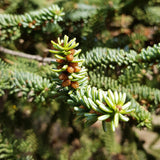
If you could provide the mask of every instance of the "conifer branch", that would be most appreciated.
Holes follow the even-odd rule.
[[[80,120],[84,119],[86,123],[86,126],[90,126],[98,120],[102,121],[102,125],[105,132],[106,130],[106,123],[111,121],[111,127],[113,131],[117,128],[120,120],[125,122],[129,121],[129,115],[134,118],[138,121],[140,127],[147,126],[149,129],[151,125],[150,114],[147,110],[145,111],[141,106],[137,106],[138,102],[131,103],[132,98],[130,97],[126,98],[126,92],[117,92],[117,88],[113,93],[110,89],[108,91],[104,91],[95,87],[88,86],[88,79],[86,76],[85,70],[83,75],[78,70],[78,74],[75,74],[75,67],[79,65],[78,63],[83,61],[78,59],[77,55],[82,51],[73,49],[79,45],[75,41],[75,39],[68,41],[69,37],[65,35],[63,40],[58,39],[58,43],[52,42],[53,46],[55,50],[50,50],[51,53],[54,53],[56,58],[58,58],[55,63],[57,68],[53,69],[54,72],[59,72],[58,76],[56,80],[60,86],[59,92],[63,91],[65,90],[69,97],[68,101],[67,101],[69,105],[73,107],[76,113]],[[74,82],[77,82],[77,84],[83,83],[82,85],[73,86]],[[77,64],[73,66],[76,61]],[[145,124],[145,119],[147,121]],[[81,65],[82,67],[82,62]]]
[[[62,17],[64,14],[63,9],[61,9],[56,5],[52,5],[52,6],[40,10],[27,13],[26,13],[22,15],[2,14],[0,14],[0,39],[1,41],[10,40],[14,40],[20,37],[22,32],[24,31],[28,33],[30,33],[33,31],[40,30],[42,31],[44,27],[45,29],[46,24],[51,23],[55,24],[60,21],[62,21]]]
[[[35,60],[40,62],[49,63],[53,61],[56,61],[52,58],[44,58],[38,55],[31,55],[23,52],[15,51],[5,48],[1,46],[0,47],[0,52],[11,55],[25,58]]]

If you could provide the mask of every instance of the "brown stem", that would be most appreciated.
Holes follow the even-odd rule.
[[[29,59],[31,59],[42,62],[46,63],[50,63],[51,61],[55,61],[55,59],[49,58],[44,58],[38,55],[32,55],[17,51],[15,51],[5,48],[1,46],[0,47],[0,52],[7,54],[8,54],[21,57]]]

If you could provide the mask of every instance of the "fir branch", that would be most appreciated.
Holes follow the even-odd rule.
[[[102,88],[106,90],[110,89],[125,92],[131,97],[135,97],[135,99],[139,101],[143,100],[147,100],[146,101],[151,104],[149,105],[154,105],[156,107],[160,102],[160,90],[158,89],[149,87],[145,85],[141,85],[138,83],[133,83],[125,85],[122,85],[119,81],[114,79],[110,77],[107,77],[103,75],[98,73],[98,74],[95,73],[91,71],[89,73],[90,78],[91,76],[89,84],[98,88]]]
[[[53,5],[47,8],[42,9],[38,11],[34,11],[29,13],[23,14],[25,15],[20,15],[4,14],[0,14],[0,20],[1,29],[3,29],[16,26],[21,26],[25,28],[29,27],[30,28],[36,28],[34,27],[43,24],[45,21],[50,20],[48,21],[53,20],[55,24],[58,21],[62,20],[61,16],[65,15],[64,14],[60,8],[56,5]],[[32,23],[32,25],[28,25],[31,23]]]
[[[108,91],[104,91],[95,87],[91,87],[89,86],[86,88],[76,92],[75,94],[71,94],[70,96],[72,100],[68,100],[69,105],[73,106],[77,106],[74,109],[80,119],[84,119],[88,125],[86,126],[91,125],[97,121],[97,120],[101,120],[103,125],[104,131],[106,130],[106,122],[111,122],[112,130],[115,130],[116,125],[120,121],[115,119],[117,113],[122,114],[120,113],[125,114],[121,116],[120,120],[127,122],[130,119],[124,115],[126,114],[130,114],[131,119],[136,119],[138,127],[145,127],[151,128],[151,116],[150,112],[140,105],[125,88],[120,88],[125,90],[120,91],[117,87],[115,90],[116,90],[113,94],[109,89]],[[122,98],[125,94],[126,92],[127,94],[127,100],[131,100],[124,104],[122,105],[123,98]],[[117,111],[117,107],[123,108],[123,106],[127,106],[126,111],[121,111],[124,109]],[[119,104],[117,104],[110,99],[118,99],[117,100]],[[113,108],[110,106],[115,105]],[[130,101],[132,103],[129,105]],[[117,89],[119,92],[117,93]]]
[[[37,103],[42,102],[48,102],[53,100],[53,96],[57,96],[56,87],[55,83],[51,83],[49,79],[45,78],[42,77],[36,74],[28,72],[18,71],[17,72],[16,70],[11,72],[11,87],[10,94],[17,93],[19,97],[23,97],[27,99],[30,103],[31,102],[33,101]]]
[[[25,58],[35,60],[40,62],[49,63],[55,61],[55,59],[49,58],[44,58],[38,55],[31,55],[23,52],[15,51],[5,48],[1,46],[0,47],[0,52],[11,55]]]
[[[0,136],[0,159],[14,159],[15,157],[13,149],[13,144],[9,143],[8,139],[4,138],[3,137],[1,133]]]
[[[71,73],[69,68],[69,71],[67,67],[73,67],[69,64],[75,62],[74,58],[79,54],[78,50],[74,50],[74,53],[71,49],[77,46],[77,45],[74,39],[68,42],[69,38],[65,35],[63,40],[58,39],[58,44],[52,41],[53,47],[57,50],[51,50],[52,54],[53,52],[58,59],[56,63],[60,63],[62,66],[59,68],[52,70],[55,72],[60,72],[59,79],[64,81],[62,83],[62,88],[60,88],[60,92],[66,89],[70,97],[68,100],[69,105],[73,106],[78,115],[80,119],[85,119],[87,127],[88,126],[94,123],[98,120],[102,121],[104,131],[106,131],[106,124],[108,121],[111,122],[111,126],[113,131],[117,128],[120,120],[127,122],[130,119],[126,115],[130,114],[131,115],[138,120],[140,126],[145,126],[150,127],[151,123],[150,113],[144,110],[141,106],[136,103],[131,104],[131,102],[126,100],[126,93],[117,92],[117,88],[113,93],[110,89],[108,91],[104,91],[100,89],[98,90],[97,88],[88,86],[87,83],[87,79],[82,83],[86,84],[77,87],[73,87],[71,83],[75,81],[79,82],[85,78],[85,74],[84,77],[80,74],[75,77],[73,76],[71,80],[70,78],[75,69]],[[99,57],[97,55],[97,63]],[[129,100],[132,100],[131,95]],[[78,58],[76,61],[79,62]],[[69,48],[69,44],[71,44],[70,46]],[[133,114],[130,113],[133,112]]]
[[[37,144],[37,139],[34,133],[28,130],[24,133],[23,134],[24,137],[19,138],[12,136],[8,138],[4,137],[6,136],[6,133],[0,133],[0,159],[14,160],[16,159],[20,160],[21,159],[28,159],[33,160],[33,155],[37,148],[38,142]],[[21,156],[20,158],[18,157]]]
[[[137,55],[137,60],[144,62],[153,63],[157,64],[155,63],[160,63],[160,43],[156,44],[154,44],[153,47],[149,46],[145,49],[142,49],[139,55]]]
[[[14,40],[21,36],[22,31],[28,32],[29,33],[33,30],[42,30],[43,26],[44,26],[48,23],[52,23],[56,24],[57,22],[62,21],[62,16],[64,15],[63,10],[64,9],[60,9],[57,5],[55,5],[50,6],[50,7],[42,9],[41,10],[28,13],[27,13],[23,15],[2,14],[0,14],[0,33],[1,35],[0,40],[4,41],[5,40]]]
[[[135,65],[136,61],[137,63],[136,59],[137,53],[135,51],[131,50],[130,52],[126,52],[123,50],[115,49],[103,48],[97,47],[90,51],[85,54],[82,55],[82,58],[86,59],[85,63],[86,67],[93,68],[98,66],[102,66],[106,68],[107,68],[108,65],[111,68],[113,68],[117,65],[121,66],[124,65]]]
[[[81,56],[82,58],[86,59],[85,64],[86,67],[89,68],[93,68],[99,66],[101,66],[105,68],[109,67],[110,68],[115,69],[115,66],[123,66],[124,69],[127,66],[131,67],[132,66],[139,65],[143,65],[143,63],[140,63],[138,62],[159,63],[160,55],[160,43],[158,44],[156,46],[156,44],[152,47],[149,46],[147,49],[142,49],[140,53],[139,54],[132,50],[131,50],[128,52],[125,51],[121,49],[119,51],[119,49],[101,48],[99,47],[95,48],[92,50]]]

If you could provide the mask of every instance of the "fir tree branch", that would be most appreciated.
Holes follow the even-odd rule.
[[[59,74],[57,79],[58,85],[61,85],[59,92],[68,90],[68,95],[71,97],[67,101],[68,104],[73,107],[74,110],[77,114],[79,120],[85,119],[86,126],[90,126],[98,120],[102,121],[102,125],[105,132],[106,130],[106,123],[111,121],[111,127],[114,132],[116,127],[117,128],[120,120],[125,122],[129,121],[128,113],[132,118],[136,118],[138,122],[140,127],[147,126],[149,129],[151,126],[151,122],[150,113],[142,108],[132,97],[126,98],[126,92],[117,92],[117,88],[113,93],[110,89],[108,91],[104,91],[95,87],[88,86],[88,78],[84,72],[84,74],[80,73],[83,68],[76,74],[74,73],[76,68],[73,67],[78,67],[78,62],[84,62],[76,58],[81,50],[72,49],[78,46],[78,43],[75,42],[75,39],[69,41],[69,37],[65,35],[63,40],[57,39],[58,43],[51,41],[55,50],[50,50],[51,53],[55,54],[56,59],[57,57],[56,64],[57,68],[51,70]],[[129,99],[136,102],[132,103],[128,101]],[[75,81],[77,84],[76,86],[74,85]],[[76,66],[74,65],[76,61]],[[82,85],[78,85],[82,83]],[[99,62],[99,60],[96,61]]]
[[[0,40],[3,41],[10,40],[14,40],[20,37],[23,31],[30,33],[33,31],[39,30],[44,31],[44,29],[46,26],[46,24],[51,23],[55,25],[58,22],[63,20],[62,17],[64,14],[62,7],[61,10],[57,5],[53,5],[47,8],[44,8],[40,10],[30,12],[22,15],[10,14],[0,14]]]
[[[0,47],[0,52],[7,54],[9,54],[15,56],[21,57],[29,59],[35,60],[40,62],[49,63],[56,60],[53,59],[51,58],[44,58],[38,55],[31,55],[23,52],[15,51],[5,48],[1,46]]]

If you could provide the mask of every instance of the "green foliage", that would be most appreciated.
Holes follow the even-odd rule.
[[[37,11],[33,11],[29,13],[27,13],[23,15],[2,14],[0,14],[0,21],[1,37],[1,41],[8,40],[8,39],[13,40],[14,40],[20,37],[21,35],[22,30],[28,33],[29,33],[33,30],[45,30],[45,25],[49,25],[47,24],[52,23],[56,24],[57,22],[62,20],[62,17],[64,14],[60,8],[56,5],[53,5],[47,8]]]
[[[146,49],[142,49],[142,50],[138,56],[138,58],[141,62],[142,59],[142,62],[148,62],[152,63],[150,62],[159,63],[160,55],[159,48],[160,50],[160,44],[156,45],[156,43],[153,47],[149,47],[145,50]]]
[[[130,52],[126,52],[123,50],[103,48],[96,48],[92,50],[91,51],[86,53],[85,56],[83,53],[82,57],[86,59],[85,64],[88,67],[94,68],[98,66],[103,66],[101,67],[107,68],[107,66],[114,69],[116,64],[118,64],[120,66],[129,65],[133,65],[133,67],[136,60],[136,56],[137,54],[136,52],[131,50]]]
[[[13,160],[17,159],[20,160],[32,160],[34,159],[32,154],[36,151],[37,145],[36,138],[34,134],[29,131],[27,132],[25,137],[22,137],[26,139],[25,140],[23,139],[19,140],[21,141],[15,140],[14,141],[14,137],[10,137],[8,140],[6,137],[5,139],[1,133],[0,137],[0,159],[4,159]],[[25,154],[28,154],[26,157]],[[28,134],[29,132],[31,134]],[[27,147],[27,151],[26,149]]]
[[[67,17],[70,21],[74,22],[83,20],[84,21],[85,21],[94,14],[95,14],[96,10],[96,7],[89,5],[79,3],[79,4],[76,5],[76,10],[73,11],[68,14]]]
[[[6,73],[6,68],[9,66],[1,60],[0,61],[0,96],[2,96],[5,92],[4,91],[5,89],[9,89],[9,87],[10,87],[8,82],[10,81],[8,81],[9,79],[9,78],[7,74]]]
[[[96,151],[96,150],[99,146],[99,143],[95,142],[97,141],[93,142],[90,140],[84,135],[85,136],[81,137],[80,141],[82,146],[85,146],[83,147],[77,151],[73,153],[71,159],[73,160],[77,160],[75,159],[79,160],[83,159],[85,160],[89,159],[90,156],[91,158],[92,153]]]
[[[113,132],[110,124],[109,123],[105,124],[107,125],[107,134],[105,134],[105,132],[98,133],[100,134],[99,136],[102,142],[103,143],[109,157],[109,159],[111,158],[111,154],[114,153],[119,153],[120,151],[120,147],[118,143],[117,143],[115,139],[116,137],[115,138],[115,133]]]
[[[158,6],[149,6],[144,9],[146,10],[141,10],[136,8],[134,11],[135,16],[139,19],[137,20],[143,20],[147,23],[151,25],[154,25],[159,24],[159,19],[160,15],[158,11],[159,11],[160,7]],[[152,15],[152,19],[151,17]]]
[[[55,87],[54,83],[52,83],[47,79],[32,73],[20,71],[16,72],[16,71],[12,73],[12,78],[11,76],[12,82],[11,80],[12,86],[12,90],[11,94],[14,93],[19,93],[19,97],[23,97],[27,98],[31,103],[33,101],[38,102],[43,102],[46,100],[47,102],[46,98],[49,98],[55,95],[56,91],[55,93],[53,89],[55,88]]]
[[[80,50],[74,50],[73,56],[70,52],[74,49],[73,48],[77,47],[78,43],[75,42],[75,39],[71,40],[68,43],[68,37],[66,36],[65,35],[63,40],[58,39],[58,43],[52,42],[53,46],[56,50],[50,50],[50,52],[54,53],[58,61],[63,66],[59,69],[53,69],[54,72],[62,72],[65,74],[65,79],[61,77],[62,73],[59,76],[59,80],[63,80],[62,85],[62,87],[67,87],[66,89],[71,89],[67,86],[70,86],[69,81],[70,81],[72,88],[77,89],[76,92],[72,91],[73,90],[69,91],[69,95],[73,99],[68,101],[69,104],[74,106],[76,105],[79,107],[74,107],[74,110],[78,112],[80,119],[85,118],[87,126],[92,124],[98,120],[101,120],[105,132],[106,130],[106,121],[107,121],[111,122],[111,126],[113,131],[118,127],[119,121],[120,120],[127,122],[130,119],[122,114],[128,114],[134,111],[135,110],[131,107],[131,105],[130,101],[125,104],[124,104],[126,100],[126,93],[123,93],[115,91],[114,93],[110,90],[107,91],[109,92],[105,92],[101,90],[97,90],[95,87],[91,88],[90,86],[86,86],[87,82],[84,82],[88,80],[85,77],[85,73],[83,76],[79,70],[77,77],[74,77],[72,72],[71,75],[70,72],[68,69],[70,63],[74,63],[81,62],[81,60],[75,58],[80,52]],[[72,82],[76,82],[75,81],[79,83],[79,86],[77,87],[76,88],[72,86]],[[150,126],[149,114],[147,113],[148,114],[144,119],[148,119],[147,124],[146,126]],[[136,108],[136,112],[135,114],[140,112],[141,114],[141,107],[134,107]],[[68,55],[72,57],[72,60],[68,59]],[[140,126],[145,126],[145,122],[144,121],[143,125]],[[145,112],[140,116],[144,115],[145,117]],[[64,73],[68,71],[69,73]],[[74,78],[69,78],[72,76]],[[67,75],[67,79],[66,81],[66,77]],[[83,82],[82,84],[81,86],[81,82]],[[63,85],[66,84],[67,82],[67,85]]]
[[[103,160],[124,159],[128,160],[132,159],[157,160],[159,159],[158,151],[153,146],[159,139],[159,125],[154,125],[160,121],[155,119],[153,114],[157,114],[156,118],[159,118],[160,91],[159,90],[160,78],[159,74],[160,70],[159,17],[159,4],[158,0],[139,1],[135,0],[128,1],[124,0],[102,0],[98,1],[94,0],[77,0],[71,1],[65,0],[41,1],[29,0],[24,2],[19,0],[12,1],[8,0],[2,0],[0,3],[1,8],[0,12],[6,14],[0,14],[0,33],[1,45],[17,50],[32,54],[38,54],[43,57],[50,57],[55,58],[51,64],[45,64],[12,56],[1,54],[0,67],[0,153],[0,159],[9,159],[28,160],[41,159],[48,160],[53,159],[70,160],[84,159]],[[140,127],[144,132],[146,127],[150,129],[151,135],[154,133],[157,137],[152,143],[148,145],[146,140],[143,142],[144,135],[135,134]],[[79,45],[76,41],[80,42],[81,49],[73,49]],[[54,1],[54,5],[50,4]]]
[[[11,66],[10,66],[6,64],[2,61],[0,61],[1,63],[0,68],[1,66],[1,83],[0,88],[1,94],[4,94],[4,91],[8,89],[11,90],[10,94],[17,93],[18,95],[18,97],[22,97],[29,101],[30,102],[34,101],[34,102],[38,103],[46,101],[51,101],[53,96],[57,93],[55,90],[55,85],[54,83],[50,81],[49,77],[45,77],[45,75],[41,76],[42,75],[38,75],[39,68],[37,63],[33,61],[32,62],[24,60],[25,59],[20,59],[18,64]],[[41,69],[42,69],[46,70],[47,69],[47,65],[46,68],[42,67]],[[29,70],[27,71],[22,71],[27,68]],[[11,72],[10,68],[14,69]],[[34,67],[35,71],[31,68]],[[34,71],[36,73],[31,73],[32,70],[32,72]],[[52,78],[56,76],[52,75],[53,76]],[[42,70],[40,71],[43,72]]]
[[[29,11],[37,10],[37,9],[46,7],[50,5],[52,3],[46,3],[45,0],[41,0],[37,2],[36,0],[28,0],[24,2],[20,0],[14,0],[16,1],[9,0],[5,1],[7,0],[1,0],[0,4],[0,8],[4,9],[4,12],[7,13],[13,14],[17,13],[18,14],[22,14]]]
[[[5,158],[9,159],[13,159],[14,157],[13,151],[13,147],[12,144],[9,143],[7,139],[3,139],[1,133],[0,135],[0,159],[5,159],[3,158],[7,159]]]

